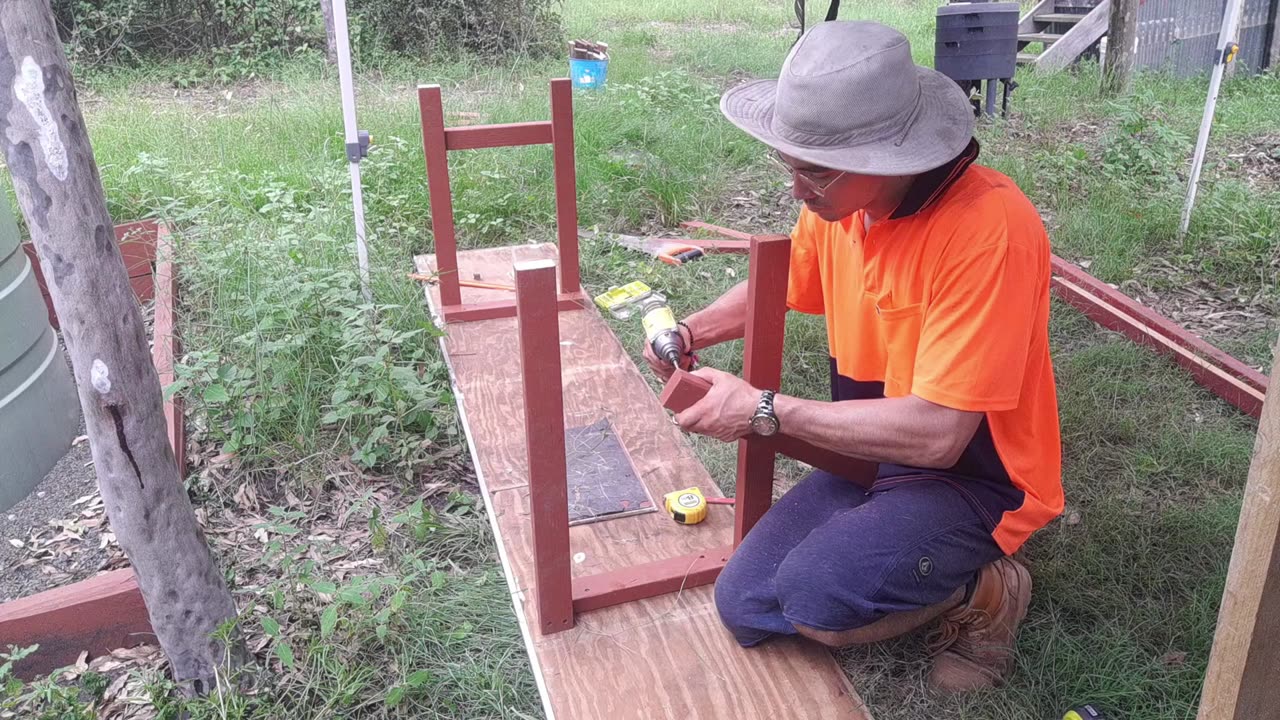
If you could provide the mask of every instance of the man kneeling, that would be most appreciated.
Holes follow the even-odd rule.
[[[938,621],[930,683],[936,690],[958,691],[998,685],[1011,669],[1016,631],[1031,598],[1028,571],[1011,557],[1029,536],[1063,511],[1057,403],[1047,337],[1050,268],[1048,236],[1034,207],[1009,178],[978,164],[971,105],[956,84],[932,70],[914,65],[906,37],[888,27],[864,22],[832,22],[813,27],[792,50],[777,81],[757,81],[727,91],[720,106],[731,122],[769,146],[793,179],[793,197],[805,203],[792,236],[788,307],[799,312],[825,315],[830,349],[832,402],[805,400],[755,389],[733,375],[709,369],[695,371],[714,385],[704,399],[675,417],[682,429],[731,441],[756,432],[781,432],[879,465],[870,490],[819,470],[800,482],[763,516],[732,557],[715,587],[720,618],[744,647],[781,635],[800,634],[833,646],[880,641]],[[694,350],[744,336],[747,301],[745,282],[684,321],[685,369]],[[674,369],[645,351],[651,367],[666,377]]]

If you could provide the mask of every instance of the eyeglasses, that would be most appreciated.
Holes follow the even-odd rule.
[[[843,171],[828,170],[817,173],[806,172],[795,168],[783,158],[779,152],[774,151],[769,154],[770,159],[783,170],[797,179],[811,192],[819,197],[824,197],[827,190],[847,173]],[[834,176],[828,178],[833,172]]]

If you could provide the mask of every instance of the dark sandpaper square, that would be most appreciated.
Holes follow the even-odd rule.
[[[565,436],[566,448],[569,516],[571,526],[596,521],[655,511],[656,507],[646,488],[637,475],[628,456],[607,418],[587,426],[567,429]]]

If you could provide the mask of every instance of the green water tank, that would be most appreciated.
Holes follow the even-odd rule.
[[[46,306],[38,286],[34,267],[21,247],[17,226],[8,201],[0,198],[0,511],[7,510],[28,494],[69,449],[79,428],[80,410],[75,387],[56,334],[50,325]]]

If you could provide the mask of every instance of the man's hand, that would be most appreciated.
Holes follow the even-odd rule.
[[[725,442],[737,440],[751,433],[750,420],[755,411],[762,393],[738,377],[716,369],[704,368],[691,373],[712,383],[712,387],[702,399],[676,416],[676,421],[683,430],[710,436]]]
[[[646,338],[643,348],[643,355],[649,366],[654,373],[665,381],[669,379],[676,369],[664,359],[660,359],[654,353]],[[692,366],[693,360],[691,354],[689,333],[681,326],[677,326],[677,332],[679,332],[682,343],[682,352],[680,358],[680,369],[689,370]]]

